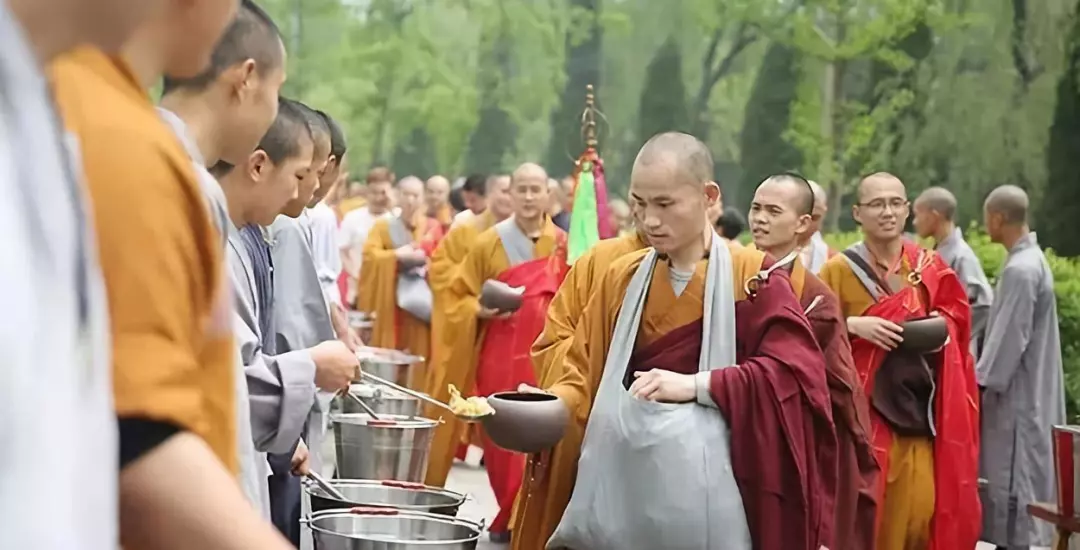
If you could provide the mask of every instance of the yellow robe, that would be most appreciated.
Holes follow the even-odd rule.
[[[546,388],[554,385],[563,374],[563,363],[579,318],[599,281],[613,261],[627,254],[645,248],[645,244],[636,231],[620,237],[599,242],[575,262],[549,307],[544,330],[531,349],[539,387]],[[513,533],[512,546],[513,550],[541,549],[554,532],[569,502],[576,473],[577,461],[584,434],[584,424],[571,423],[560,443],[549,452],[545,474],[530,481],[530,476],[539,466],[531,458],[511,523]]]
[[[397,270],[396,248],[391,240],[389,220],[378,220],[372,228],[363,248],[363,260],[358,286],[357,311],[375,315],[371,340],[367,344],[374,347],[396,349],[425,358],[425,374],[430,343],[430,330],[427,323],[398,308],[396,300]],[[413,232],[414,244],[425,238],[425,224],[419,222]],[[424,384],[422,378],[415,383]]]
[[[584,433],[595,395],[600,383],[617,316],[630,280],[648,250],[644,249],[626,254],[614,260],[605,272],[595,276],[593,297],[589,300],[576,324],[574,335],[564,347],[561,374],[556,382],[545,388],[560,397],[572,412],[570,434],[580,434],[575,442],[564,439],[556,449],[562,465],[553,465],[546,474],[551,505],[537,511],[541,519],[533,521],[530,509],[524,512],[529,517],[519,525],[522,531],[514,533],[514,550],[543,549],[546,541],[561,519],[562,513],[557,507],[564,509],[576,482],[576,468]],[[685,324],[702,315],[701,292],[697,292],[698,299],[679,300],[672,292],[655,292],[651,286],[642,316],[638,339],[642,342],[652,341],[680,323]],[[736,300],[746,299],[743,283],[760,270],[764,253],[741,248],[732,251],[734,296]],[[693,298],[695,285],[702,285],[706,261],[702,260],[682,296]],[[659,276],[653,280],[668,283],[667,277]],[[666,265],[658,262],[657,270],[666,269]]]
[[[475,238],[472,248],[459,266],[451,284],[445,293],[445,311],[446,329],[441,337],[446,353],[441,353],[430,388],[431,396],[446,403],[449,399],[448,385],[453,384],[465,395],[472,395],[480,347],[483,341],[485,323],[475,317],[480,309],[478,298],[484,281],[496,278],[511,266],[496,228],[491,227]],[[452,464],[458,443],[461,439],[463,424],[456,422],[447,422],[437,428],[431,447],[425,484],[443,487]],[[534,259],[549,257],[555,252],[557,227],[548,218],[541,235],[534,246]],[[441,411],[432,407],[424,412],[430,418],[446,417]]]
[[[889,467],[883,502],[879,503],[881,519],[876,540],[876,550],[903,550],[928,547],[935,500],[933,441],[922,437],[906,437],[894,436],[892,445],[889,450]],[[818,276],[838,297],[844,317],[860,316],[876,302],[854,273],[842,255],[838,254],[827,260]],[[900,280],[907,286],[910,267],[904,258],[899,270]]]
[[[337,205],[337,211],[339,220],[344,218],[345,215],[349,212],[364,206],[367,204],[367,200],[363,197],[352,197],[344,199]]]

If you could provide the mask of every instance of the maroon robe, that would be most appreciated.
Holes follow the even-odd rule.
[[[754,299],[736,302],[737,366],[712,371],[710,392],[728,422],[731,432],[732,467],[740,490],[755,550],[818,550],[823,546],[831,549],[834,499],[837,475],[836,440],[825,373],[824,360],[785,273],[776,272],[760,287]],[[687,374],[697,373],[703,325],[700,318],[640,348],[632,355],[627,371],[641,371],[656,368]]]

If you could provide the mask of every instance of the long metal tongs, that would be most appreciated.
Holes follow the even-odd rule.
[[[363,371],[361,375],[362,378],[391,388],[422,401],[436,406],[446,410],[453,414],[458,418],[467,422],[474,422],[483,417],[477,417],[458,414],[449,405],[420,392],[398,385],[390,381]]]

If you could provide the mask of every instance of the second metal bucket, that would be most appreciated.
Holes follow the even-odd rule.
[[[421,404],[419,400],[402,392],[384,386],[368,384],[354,384],[350,386],[349,392],[360,399],[379,415],[416,416],[421,415]],[[366,412],[353,399],[341,399],[342,411],[349,414],[357,414]]]
[[[380,420],[374,420],[367,413],[334,415],[332,419],[336,435],[336,457],[337,477],[347,479],[390,480],[421,482],[426,472],[431,442],[438,422],[424,418],[393,415],[383,415]]]

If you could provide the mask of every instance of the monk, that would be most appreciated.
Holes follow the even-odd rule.
[[[614,260],[648,246],[647,238],[634,217],[636,227],[629,233],[612,239],[602,240],[574,262],[549,307],[543,331],[532,347],[531,353],[539,387],[548,388],[554,385],[562,375],[565,357],[581,314],[590,297],[594,294],[599,280]],[[515,509],[511,527],[514,534],[511,547],[515,550],[541,550],[554,531],[562,517],[570,498],[585,428],[584,422],[571,422],[561,441],[547,454],[529,456],[525,476]]]
[[[825,485],[835,468],[835,442],[823,359],[784,271],[778,270],[758,250],[729,250],[715,233],[705,213],[720,194],[712,180],[713,162],[706,146],[688,134],[666,133],[650,139],[639,154],[632,169],[630,196],[652,248],[621,256],[603,274],[577,325],[560,379],[549,388],[587,428],[570,503],[547,548],[610,550],[623,548],[813,550],[831,546],[832,502]]]
[[[487,199],[488,204],[472,201],[470,210],[474,213],[474,217],[453,226],[434,251],[429,268],[429,277],[433,298],[431,362],[425,387],[428,394],[444,400],[449,400],[448,384],[453,384],[460,388],[464,386],[466,374],[472,366],[448,362],[443,360],[453,346],[453,342],[445,338],[449,327],[447,304],[452,303],[451,287],[461,263],[475,245],[477,237],[495,224],[508,218],[512,213],[509,202],[505,199],[510,182],[509,177],[474,175],[467,178],[463,188],[474,195]],[[428,468],[425,483],[434,486],[444,486],[455,458],[464,460],[469,445],[459,442],[465,434],[465,425],[452,418],[444,418],[445,423],[438,428],[430,450]]]
[[[513,217],[503,220],[479,235],[462,263],[448,293],[447,316],[449,329],[443,337],[443,342],[452,345],[441,361],[442,380],[436,380],[436,386],[444,388],[451,382],[464,392],[486,395],[501,391],[512,391],[524,382],[535,387],[536,379],[529,353],[532,344],[543,328],[544,315],[565,273],[565,234],[553,224],[547,212],[548,176],[542,167],[532,163],[524,163],[511,175],[510,189]],[[492,541],[506,541],[509,537],[509,521],[524,471],[525,457],[499,448],[485,438],[482,442],[489,479],[500,509],[490,528]],[[525,289],[523,305],[514,313],[504,313],[481,306],[478,299],[484,282],[490,279]]]
[[[399,350],[424,358],[425,366],[429,355],[430,335],[429,323],[432,311],[431,294],[426,275],[427,260],[442,235],[442,229],[438,222],[426,216],[422,204],[424,185],[417,177],[407,176],[398,183],[400,213],[392,218],[379,220],[372,228],[364,245],[363,258],[358,287],[357,311],[375,315],[375,319],[370,346]]]
[[[824,240],[820,231],[823,220],[828,211],[828,198],[823,188],[815,181],[807,180],[814,194],[814,203],[811,217],[810,228],[805,235],[800,237],[800,259],[803,265],[813,274],[819,273],[824,263],[837,253]]]
[[[815,195],[810,182],[794,174],[780,174],[766,179],[756,190],[749,213],[753,246],[777,260],[792,256],[792,261],[787,266],[794,291],[823,351],[838,445],[838,475],[836,489],[834,536],[832,550],[870,550],[874,548],[874,526],[877,503],[875,490],[879,468],[873,456],[869,440],[869,408],[854,366],[846,326],[836,297],[823,282],[807,270],[797,254],[808,233],[813,229],[812,213],[815,207]]]
[[[876,173],[860,181],[852,216],[860,224],[865,239],[827,261],[819,276],[837,295],[842,313],[846,316],[856,368],[871,405],[871,441],[883,473],[878,477],[878,550],[902,550],[912,548],[947,550],[975,547],[981,528],[981,505],[977,494],[979,398],[969,346],[971,315],[964,286],[934,251],[925,250],[902,237],[909,210],[904,184],[892,174]],[[897,349],[904,339],[901,324],[907,320],[934,314],[945,319],[950,337],[939,351],[922,355]]]
[[[439,175],[434,175],[425,182],[425,190],[424,199],[428,217],[435,219],[442,226],[444,233],[449,230],[454,217],[454,212],[449,202],[450,188],[450,182],[446,177]]]

